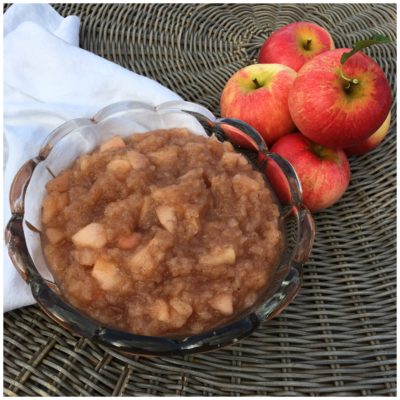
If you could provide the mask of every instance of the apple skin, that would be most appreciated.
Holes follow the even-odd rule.
[[[345,148],[358,144],[367,138],[381,126],[389,112],[392,99],[391,92],[388,82],[382,70],[374,60],[359,51],[351,57],[341,66],[340,59],[343,53],[351,49],[337,49],[320,54],[307,63],[301,68],[289,94],[289,109],[293,120],[299,131],[312,140],[327,147],[336,148]],[[351,84],[350,90],[345,87],[350,83],[341,77],[341,68],[346,77],[359,80],[359,84]]]
[[[378,130],[362,142],[354,146],[343,149],[348,156],[358,155],[362,155],[372,150],[378,146],[384,139],[386,137],[389,130],[391,117],[390,111],[388,115],[383,123],[378,129]]]
[[[257,130],[262,136],[269,146],[280,137],[295,130],[293,122],[288,109],[288,97],[289,91],[297,75],[296,72],[289,67],[279,64],[254,64],[237,71],[228,81],[223,90],[220,101],[221,113],[222,117],[234,118],[239,119],[247,123]],[[255,78],[261,87],[258,88],[254,81]]]
[[[297,71],[307,62],[317,55],[324,52],[335,48],[333,40],[330,34],[323,28],[316,24],[308,22],[302,21],[289,24],[273,32],[265,42],[261,48],[258,59],[258,63],[277,63],[286,65]]]
[[[303,194],[303,203],[310,211],[315,212],[320,211],[331,206],[340,199],[346,190],[349,184],[351,176],[350,166],[346,155],[343,150],[327,148],[311,141],[299,133],[293,133],[279,139],[271,148],[271,152],[279,155],[291,163],[298,176],[302,186]],[[286,198],[287,186],[282,185],[282,180],[278,177],[276,182],[271,182],[277,192],[280,198]],[[271,172],[268,177],[271,181]]]

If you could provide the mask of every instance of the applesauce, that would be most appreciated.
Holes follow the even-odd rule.
[[[268,285],[283,249],[284,238],[280,223],[280,212],[274,196],[261,173],[254,170],[245,157],[235,151],[230,143],[195,135],[184,129],[171,129],[135,134],[127,138],[114,137],[91,153],[79,157],[72,165],[46,184],[47,193],[43,201],[42,214],[44,252],[51,270],[62,293],[69,302],[87,315],[107,326],[139,334],[158,336],[200,333],[227,322],[253,305]]]

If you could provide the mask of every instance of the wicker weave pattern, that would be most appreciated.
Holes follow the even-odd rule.
[[[215,352],[199,355],[162,358],[126,357],[72,335],[55,325],[36,306],[6,313],[4,336],[5,344],[4,377],[5,395],[31,396],[52,395],[108,396],[113,395],[348,395],[396,395],[396,389],[396,283],[395,221],[396,209],[396,105],[394,101],[390,134],[381,147],[365,156],[351,160],[353,177],[349,190],[337,205],[316,216],[317,238],[311,259],[305,267],[304,285],[297,298],[283,314],[237,345]],[[331,32],[337,47],[349,46],[357,40],[378,32],[389,36],[393,43],[368,49],[367,53],[375,58],[383,68],[396,97],[396,5],[329,4],[317,5],[228,4],[220,5],[170,4],[85,4],[59,4],[54,7],[64,15],[81,15],[81,46],[129,69],[155,79],[178,93],[187,100],[198,102],[218,114],[219,96],[226,81],[236,70],[255,61],[258,51],[266,36],[284,24],[303,19],[319,23]]]

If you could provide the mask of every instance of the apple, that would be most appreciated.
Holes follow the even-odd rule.
[[[289,67],[279,64],[254,64],[237,71],[228,81],[223,90],[220,101],[221,113],[222,117],[234,118],[239,119],[247,123],[257,130],[262,136],[269,146],[280,137],[295,130],[295,127],[291,118],[288,107],[288,97],[289,91],[297,75],[295,71]]]
[[[289,24],[273,32],[270,37],[266,40],[261,48],[258,59],[258,63],[277,63],[286,65],[297,71],[308,61],[317,55],[324,52],[335,48],[333,40],[330,34],[323,28],[316,24],[308,22],[302,21]]]
[[[289,94],[289,109],[294,122],[300,132],[315,142],[331,148],[345,148],[358,144],[367,138],[382,125],[390,109],[392,97],[389,85],[383,71],[374,60],[360,52],[356,53],[343,64],[340,63],[341,55],[351,49],[337,49],[320,54],[312,59],[301,68]]]
[[[302,186],[303,194],[303,203],[313,212],[320,211],[331,206],[340,199],[346,190],[349,184],[351,175],[349,162],[346,155],[343,150],[327,148],[308,139],[300,133],[292,133],[281,138],[271,147],[271,152],[279,155],[287,160],[293,167],[297,174]],[[274,183],[274,174],[270,172],[268,176],[279,197],[283,198],[287,197],[287,187],[282,185],[282,181],[277,174],[277,181]]]
[[[383,141],[387,134],[390,126],[391,114],[390,111],[382,125],[378,129],[378,130],[362,142],[354,146],[343,149],[348,156],[357,155],[361,155],[366,153],[375,148]]]

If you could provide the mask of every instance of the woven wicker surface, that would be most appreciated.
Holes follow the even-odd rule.
[[[235,346],[201,355],[158,358],[126,357],[71,334],[54,324],[35,305],[5,314],[4,345],[4,379],[5,395],[29,396],[34,395],[233,395],[396,395],[396,253],[395,249],[396,183],[396,107],[393,103],[390,135],[377,150],[351,161],[353,175],[349,190],[337,205],[316,216],[317,236],[311,259],[304,268],[304,284],[297,298],[281,315]],[[185,98],[204,105],[217,114],[219,97],[225,82],[237,69],[254,62],[259,48],[266,36],[281,25],[304,19],[319,23],[331,32],[337,47],[347,46],[374,33],[381,33],[390,37],[394,43],[369,49],[367,53],[376,58],[388,77],[395,97],[396,83],[396,5],[332,5],[272,5],[116,4],[59,4],[54,7],[64,16],[72,14],[81,16],[81,46],[129,69],[157,80]]]

